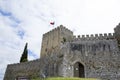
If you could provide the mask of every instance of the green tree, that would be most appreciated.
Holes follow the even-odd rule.
[[[23,53],[20,59],[20,63],[23,62],[27,62],[28,60],[27,56],[28,54],[27,46],[28,44],[27,42],[26,45],[25,45]]]

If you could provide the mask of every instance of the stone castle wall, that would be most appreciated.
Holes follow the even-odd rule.
[[[109,40],[105,40],[89,41],[83,41],[75,42],[77,41],[73,42],[67,43],[65,47],[64,45],[61,51],[61,53],[65,54],[64,55],[64,58],[63,63],[61,69],[61,75],[63,75],[65,77],[74,77],[74,64],[78,62],[81,62],[79,63],[83,64],[85,73],[85,77],[99,78],[103,80],[119,80],[120,78],[120,62],[119,64],[120,58],[119,58],[120,56],[117,41],[116,39],[113,39]]]
[[[40,69],[40,65],[41,67],[40,62],[40,60],[36,60],[34,61],[33,61],[21,63],[8,65],[6,71],[4,78],[4,80],[14,80],[18,77],[38,77],[40,72],[39,73]],[[42,70],[42,67],[41,68]]]
[[[84,35],[80,35],[76,36],[78,37],[74,36],[73,41],[82,40],[88,40],[86,41],[93,40],[102,40],[107,39],[105,40],[111,39],[115,39],[115,33],[106,33],[102,34],[98,34]]]
[[[14,80],[20,77],[23,77],[31,79],[32,78],[42,78],[49,77],[53,76],[52,77],[56,76],[60,76],[58,72],[59,72],[59,65],[61,64],[62,60],[62,58],[57,57],[56,53],[52,53],[49,55],[45,55],[47,56],[42,57],[39,59],[27,62],[20,63],[14,64],[12,64],[8,65],[4,76],[4,80]]]

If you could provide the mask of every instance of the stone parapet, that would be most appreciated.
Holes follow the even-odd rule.
[[[114,33],[107,33],[109,34],[105,33],[103,34],[96,34],[92,35],[94,34],[88,35],[78,35],[77,37],[75,36],[73,37],[73,41],[80,40],[100,40],[107,39],[105,40],[111,39],[115,39]]]

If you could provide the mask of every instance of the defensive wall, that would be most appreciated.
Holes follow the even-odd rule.
[[[26,78],[38,77],[40,72],[40,66],[42,70],[42,68],[40,64],[41,61],[39,60],[33,60],[35,61],[31,61],[22,63],[12,64],[8,65],[5,73],[4,80],[14,80],[18,78],[19,77],[28,77]]]
[[[85,41],[79,41],[69,42],[65,44],[67,46],[63,46],[62,50],[61,51],[61,52],[64,56],[63,64],[62,65],[61,72],[65,72],[62,75],[65,77],[69,77],[74,76],[76,68],[75,69],[75,64],[78,63],[82,64],[84,68],[82,69],[80,73],[84,75],[85,77],[90,78],[90,77],[95,78],[99,78],[103,80],[119,80],[120,78],[120,62],[119,64],[120,58],[119,59],[120,55],[120,52],[118,48],[118,44],[116,39],[111,39],[107,40],[101,40],[91,41],[93,40]]]
[[[77,37],[75,36],[73,37],[73,41],[76,40],[74,41],[79,40],[102,40],[106,39],[107,40],[111,39],[115,39],[115,34],[113,33],[106,33],[102,34],[97,34],[85,35],[78,35]]]
[[[52,77],[56,76],[60,76],[58,72],[59,72],[59,67],[58,67],[62,61],[62,58],[56,57],[56,53],[52,53],[54,54],[52,55],[53,54],[45,56],[39,59],[27,62],[20,63],[14,64],[10,64],[8,65],[4,76],[4,80],[20,80],[18,79],[22,80],[21,77],[24,78],[32,79],[33,78],[37,78],[41,77],[39,78],[44,78],[52,76]]]

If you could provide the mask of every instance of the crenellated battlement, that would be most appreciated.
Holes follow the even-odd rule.
[[[60,28],[62,30],[73,33],[71,30],[62,25],[61,25],[57,28]]]
[[[62,25],[61,25],[57,27],[44,34],[42,35],[45,36],[46,36],[50,34],[50,33],[57,32],[60,30],[62,31],[69,32],[73,33],[73,32],[64,26]]]
[[[106,40],[110,39],[114,39],[115,38],[114,33],[106,33],[102,34],[97,34],[85,35],[80,35],[76,36],[78,37],[74,36],[73,40],[76,40],[74,41],[79,40],[101,40],[106,39]]]

